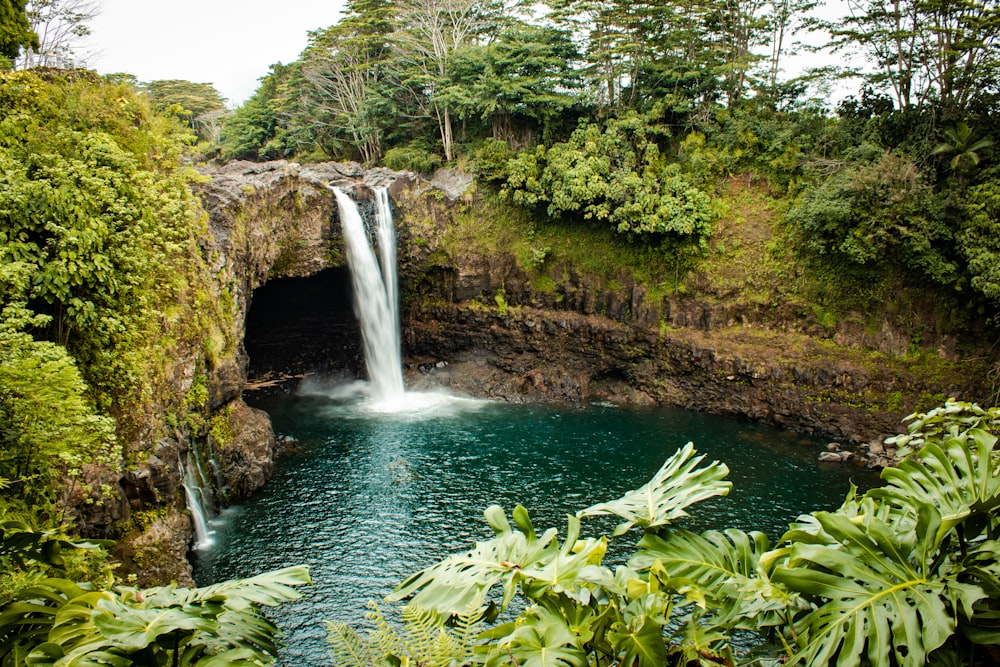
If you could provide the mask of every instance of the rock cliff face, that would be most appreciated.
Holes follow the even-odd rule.
[[[464,175],[448,171],[432,182],[382,169],[365,171],[355,164],[328,164],[305,167],[286,162],[256,163],[235,162],[207,171],[198,191],[208,213],[209,237],[203,250],[214,276],[213,300],[225,325],[218,355],[194,349],[177,359],[165,392],[184,396],[199,408],[144,449],[145,456],[122,481],[126,503],[97,521],[109,523],[147,507],[179,507],[181,464],[194,454],[213,457],[224,472],[213,483],[229,502],[246,497],[265,483],[272,472],[276,443],[266,414],[248,407],[240,397],[248,379],[248,359],[243,343],[254,290],[279,279],[312,276],[345,263],[332,185],[350,191],[363,209],[372,206],[371,187],[387,185],[397,210],[407,383],[443,385],[465,393],[514,401],[541,400],[578,402],[590,400],[665,405],[744,416],[859,444],[897,430],[900,419],[917,404],[949,396],[984,401],[985,362],[958,360],[952,343],[929,368],[926,357],[918,364],[894,354],[905,341],[890,327],[862,344],[846,329],[826,338],[777,308],[749,307],[693,297],[651,299],[646,288],[625,277],[613,283],[563,266],[564,281],[539,289],[507,251],[484,252],[470,245],[444,245],[458,211],[475,211],[479,204]],[[183,557],[192,529],[183,511],[140,515],[141,528],[123,558],[153,581],[187,578]]]
[[[127,571],[136,572],[140,586],[173,582],[192,584],[186,557],[194,529],[185,505],[185,470],[190,484],[210,487],[205,496],[226,503],[239,502],[261,487],[272,475],[276,444],[268,415],[245,404],[241,398],[247,379],[248,358],[243,343],[248,309],[253,291],[276,277],[308,276],[341,263],[341,243],[331,185],[347,189],[359,200],[370,196],[369,189],[399,176],[379,169],[363,173],[357,165],[325,165],[305,170],[283,162],[265,164],[235,163],[207,172],[197,191],[208,213],[208,234],[201,242],[199,266],[190,276],[192,297],[186,311],[164,326],[170,356],[162,377],[152,378],[135,415],[125,415],[119,430],[124,433],[129,464],[123,476],[95,466],[86,481],[92,489],[113,489],[91,503],[79,486],[69,489],[69,503],[84,507],[79,518],[80,529],[87,535],[120,537],[116,553]]]

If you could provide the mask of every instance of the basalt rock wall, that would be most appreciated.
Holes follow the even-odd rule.
[[[407,300],[403,346],[410,357],[410,383],[443,384],[467,393],[511,400],[588,401],[667,405],[716,413],[738,415],[848,442],[865,443],[899,431],[902,419],[916,408],[931,408],[948,397],[988,402],[989,355],[957,355],[954,337],[945,335],[918,355],[907,355],[911,342],[905,331],[887,321],[875,332],[845,320],[833,333],[803,313],[802,305],[721,301],[716,295],[672,294],[656,300],[624,270],[612,279],[585,274],[570,264],[549,272],[565,278],[540,290],[518,258],[495,247],[483,252],[475,243],[449,243],[445,240],[463,213],[478,206],[474,192],[453,198],[417,196],[405,191],[399,197],[402,251],[400,256],[403,290]]]

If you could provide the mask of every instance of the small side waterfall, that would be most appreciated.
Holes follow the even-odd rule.
[[[354,291],[355,312],[361,325],[364,351],[373,400],[381,403],[390,402],[403,396],[404,390],[401,359],[396,279],[394,231],[388,205],[388,197],[382,188],[378,191],[379,247],[382,256],[381,269],[369,242],[364,223],[357,205],[344,191],[334,189],[337,201]]]
[[[195,549],[200,549],[213,545],[212,532],[209,528],[208,519],[203,489],[204,487],[195,471],[189,464],[185,466],[182,460],[180,466],[181,477],[188,508],[191,514],[195,535]]]

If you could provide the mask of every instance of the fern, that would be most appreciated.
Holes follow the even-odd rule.
[[[364,638],[344,623],[328,622],[328,637],[334,662],[339,667],[376,667],[387,663],[417,665],[421,667],[446,667],[471,663],[482,623],[482,615],[475,611],[447,618],[433,610],[407,604],[402,610],[403,627],[398,629],[390,623],[376,603],[370,601],[366,618],[374,624],[374,630]]]
[[[369,667],[375,663],[375,658],[370,645],[363,640],[350,626],[341,622],[327,622],[328,637],[333,659],[333,664],[339,667]]]

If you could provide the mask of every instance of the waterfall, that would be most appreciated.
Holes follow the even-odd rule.
[[[188,508],[191,514],[195,535],[195,549],[200,549],[213,544],[212,533],[208,526],[207,512],[205,506],[202,490],[202,486],[194,473],[194,469],[180,461],[181,477]]]
[[[378,234],[382,258],[381,269],[369,242],[364,223],[356,203],[343,190],[335,190],[354,292],[354,308],[361,326],[366,365],[374,399],[378,402],[387,402],[401,397],[404,393],[398,321],[399,321],[396,288],[395,245],[387,196],[384,205],[380,200],[376,205],[380,211],[377,217],[388,230]],[[387,280],[382,277],[390,274],[392,279]]]
[[[399,313],[397,254],[395,230],[390,201],[387,187],[376,188],[376,236],[383,281],[385,285],[388,304],[393,321],[393,327],[396,350],[401,349]]]

